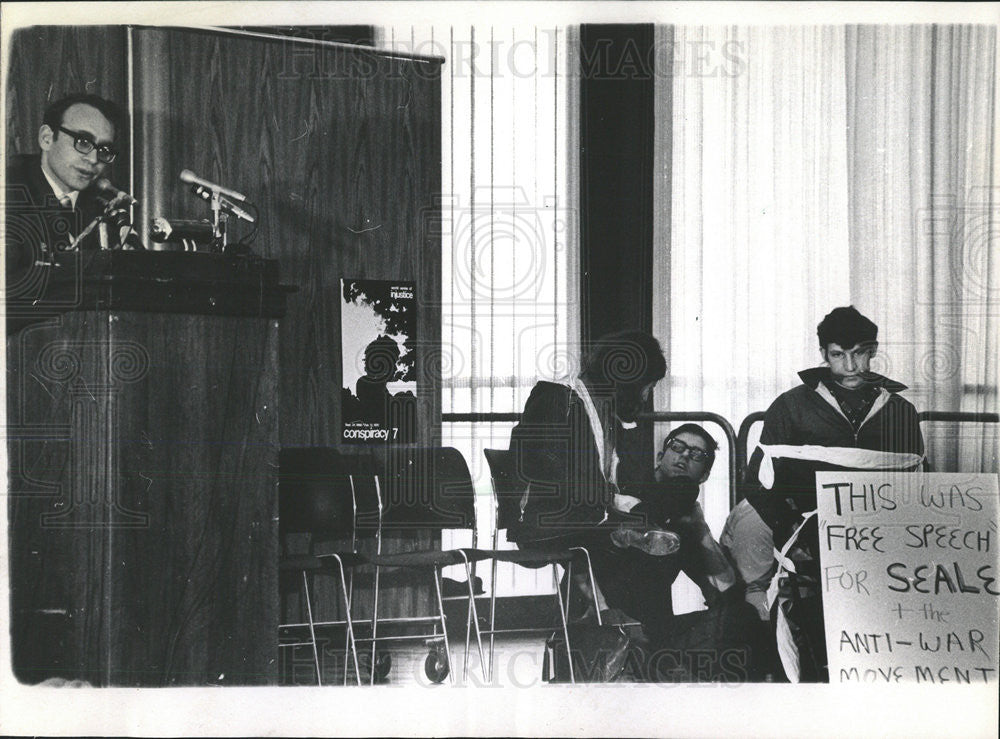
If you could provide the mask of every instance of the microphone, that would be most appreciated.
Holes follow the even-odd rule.
[[[233,216],[251,223],[255,223],[255,218],[251,215],[220,195],[220,206]],[[207,201],[211,199],[211,194],[207,188],[200,184],[194,184],[191,189],[192,193],[198,197]]]
[[[222,202],[222,206],[234,216],[238,218],[246,221],[252,224],[255,222],[255,218],[245,211],[234,204],[224,200]]]
[[[190,240],[198,242],[211,242],[215,237],[213,225],[207,221],[176,220],[170,221],[160,216],[154,219],[150,229],[150,237],[152,241],[159,243]]]
[[[199,177],[190,170],[186,169],[179,174],[179,179],[186,184],[199,185],[217,193],[241,202],[247,200],[246,196],[240,193]]]
[[[133,205],[139,202],[128,193],[119,189],[106,178],[103,177],[96,180],[94,184],[96,188],[104,197],[109,199],[110,204],[118,204],[122,201],[129,205]]]

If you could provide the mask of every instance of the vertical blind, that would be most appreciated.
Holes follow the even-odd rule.
[[[380,47],[445,57],[442,84],[443,345],[441,359],[443,413],[518,413],[538,378],[563,376],[577,370],[577,220],[575,182],[576,110],[575,39],[565,28],[530,26],[410,26],[382,28]],[[482,449],[507,447],[511,423],[451,423],[444,421],[442,443],[458,448],[467,458],[476,484],[480,543],[487,543],[493,514],[489,476]],[[551,575],[505,566],[498,574],[498,595],[552,593]],[[444,546],[469,544],[463,539],[447,539]]]

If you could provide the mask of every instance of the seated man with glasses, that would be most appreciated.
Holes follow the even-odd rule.
[[[609,603],[613,601],[622,612],[641,621],[646,639],[639,642],[649,650],[644,665],[645,679],[690,681],[717,680],[740,682],[752,679],[751,657],[747,650],[747,628],[753,617],[730,562],[710,530],[698,499],[700,487],[709,477],[719,445],[703,427],[687,423],[671,431],[664,440],[651,475],[641,480],[621,479],[616,504],[621,524],[610,536],[622,560],[619,580],[600,584]],[[708,609],[675,616],[670,589],[682,570],[702,590]],[[644,519],[646,527],[635,527],[635,518]]]
[[[6,172],[6,255],[8,294],[14,296],[10,287],[46,253],[73,248],[75,241],[95,218],[105,212],[107,201],[101,198],[97,182],[117,156],[114,141],[120,118],[119,108],[113,103],[91,94],[74,94],[54,102],[45,110],[37,138],[40,154],[13,156]],[[95,228],[74,248],[95,249],[102,247],[101,238],[109,238],[108,249],[120,246],[120,233],[118,228],[102,229]]]
[[[633,546],[649,553],[670,553],[680,548],[680,539],[674,532],[664,531],[674,521],[697,514],[700,508],[697,502],[700,485],[707,480],[715,460],[716,442],[706,430],[695,424],[687,423],[673,430],[665,437],[662,448],[657,454],[653,477],[655,484],[634,486],[624,483],[623,494],[634,493],[634,496],[620,499],[618,509],[636,514],[646,513],[651,524],[660,527],[641,531],[632,528],[619,530],[613,538],[619,546]]]
[[[649,526],[639,529],[629,522],[611,533],[612,542],[621,549],[632,548],[651,555],[678,554],[666,559],[673,574],[669,579],[671,585],[681,569],[701,588],[709,603],[736,583],[735,574],[723,551],[711,533],[698,500],[700,485],[709,478],[718,446],[713,437],[702,427],[688,423],[670,431],[657,455],[651,481],[637,482],[623,480],[617,502],[618,510],[629,515],[630,521],[641,515]],[[643,588],[632,587],[642,597]],[[668,591],[667,610],[672,610]]]

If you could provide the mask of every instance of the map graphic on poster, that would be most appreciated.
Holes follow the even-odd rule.
[[[370,444],[375,443],[409,443],[416,440],[416,318],[415,282],[342,278],[342,344],[343,382],[341,404],[343,420],[341,438],[344,443]]]
[[[950,473],[820,472],[816,476],[823,604],[830,683],[998,684],[998,618],[1000,614],[1000,572],[998,568],[998,480],[997,475]]]

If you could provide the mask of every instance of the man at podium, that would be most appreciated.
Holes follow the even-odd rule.
[[[73,249],[89,250],[101,248],[114,248],[121,245],[121,231],[118,227],[104,228],[94,227],[84,236],[87,227],[99,217],[130,201],[127,195],[117,192],[102,175],[118,155],[114,143],[121,116],[118,105],[95,95],[73,94],[56,101],[45,110],[37,139],[41,153],[13,156],[6,172],[5,208],[6,212],[5,242],[8,296],[14,298],[20,293],[15,288],[36,262],[52,252]]]

